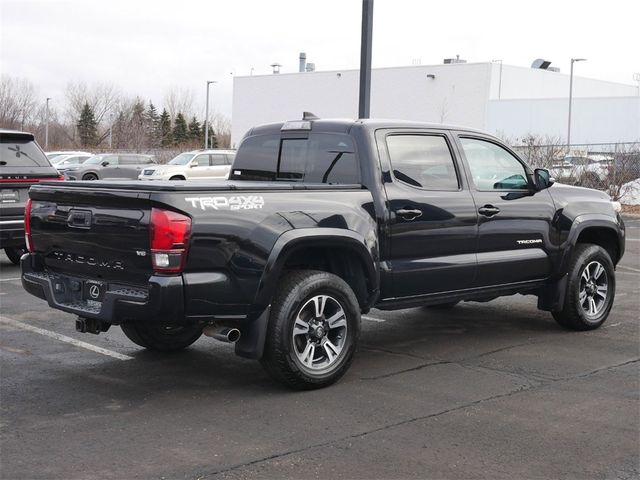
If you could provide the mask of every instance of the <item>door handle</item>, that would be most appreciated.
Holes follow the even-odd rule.
[[[486,216],[487,217],[491,217],[499,213],[500,209],[491,205],[486,205],[478,209],[478,212],[482,215]]]
[[[400,209],[396,211],[396,214],[404,219],[404,220],[411,221],[422,216],[422,211],[418,209],[409,209],[403,208],[405,209]]]

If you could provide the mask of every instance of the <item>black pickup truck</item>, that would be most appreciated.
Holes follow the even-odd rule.
[[[47,301],[51,307],[78,315],[77,330],[97,333],[117,324],[136,345],[166,351],[186,348],[204,333],[234,343],[237,355],[259,359],[274,378],[294,388],[317,388],[334,382],[348,370],[358,341],[361,315],[371,309],[399,309],[419,306],[449,308],[461,301],[484,301],[516,293],[537,295],[539,309],[550,311],[559,324],[574,331],[598,328],[608,316],[615,296],[615,266],[624,254],[624,225],[608,195],[598,191],[555,184],[545,169],[533,170],[497,138],[470,129],[397,121],[308,119],[255,127],[243,138],[227,182],[90,183],[70,182],[33,185],[25,212],[29,253],[22,257],[22,284],[27,291]]]

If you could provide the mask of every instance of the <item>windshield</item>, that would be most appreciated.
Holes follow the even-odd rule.
[[[100,164],[105,156],[106,155],[96,155],[91,157],[84,162],[82,163],[89,164]]]
[[[31,138],[24,135],[19,135],[3,134],[0,138],[0,166],[21,167],[31,167],[36,166],[43,167],[50,165],[45,155]]]
[[[58,164],[62,162],[69,157],[67,156],[69,155],[59,155],[49,159],[52,165]]]
[[[194,154],[186,153],[182,153],[171,160],[168,164],[171,165],[185,165],[193,158]]]

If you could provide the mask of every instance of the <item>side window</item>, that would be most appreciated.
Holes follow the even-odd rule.
[[[216,166],[220,166],[227,165],[226,155],[222,154],[212,154],[211,157],[211,165]]]
[[[461,143],[470,169],[472,178],[478,190],[525,190],[529,188],[525,167],[509,152],[496,144],[483,140],[468,138],[460,138]]]
[[[228,154],[227,153],[226,158],[227,165],[232,165],[235,159],[235,154]]]
[[[203,155],[199,155],[195,157],[191,164],[200,167],[205,167],[210,165],[209,157],[208,153]]]
[[[117,155],[110,155],[103,158],[101,163],[108,162],[109,165],[107,166],[117,166],[119,163],[119,159]]]
[[[409,185],[429,190],[459,190],[459,183],[453,158],[445,137],[437,135],[431,135],[402,134],[388,136],[386,140],[394,176],[398,180]]]
[[[120,159],[120,165],[134,165],[138,163],[139,161],[139,157],[134,156],[130,155],[121,155],[119,161]]]
[[[154,163],[152,157],[143,156],[139,158],[137,163],[141,165],[145,165],[152,164]]]

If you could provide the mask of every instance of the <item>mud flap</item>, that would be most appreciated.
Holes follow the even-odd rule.
[[[256,318],[252,320],[247,320],[240,325],[241,335],[240,340],[235,343],[235,351],[236,355],[246,358],[260,360],[263,354],[270,312],[270,305]]]
[[[538,297],[538,309],[546,311],[559,311],[563,310],[568,280],[568,274],[565,274],[562,278],[541,288]]]

